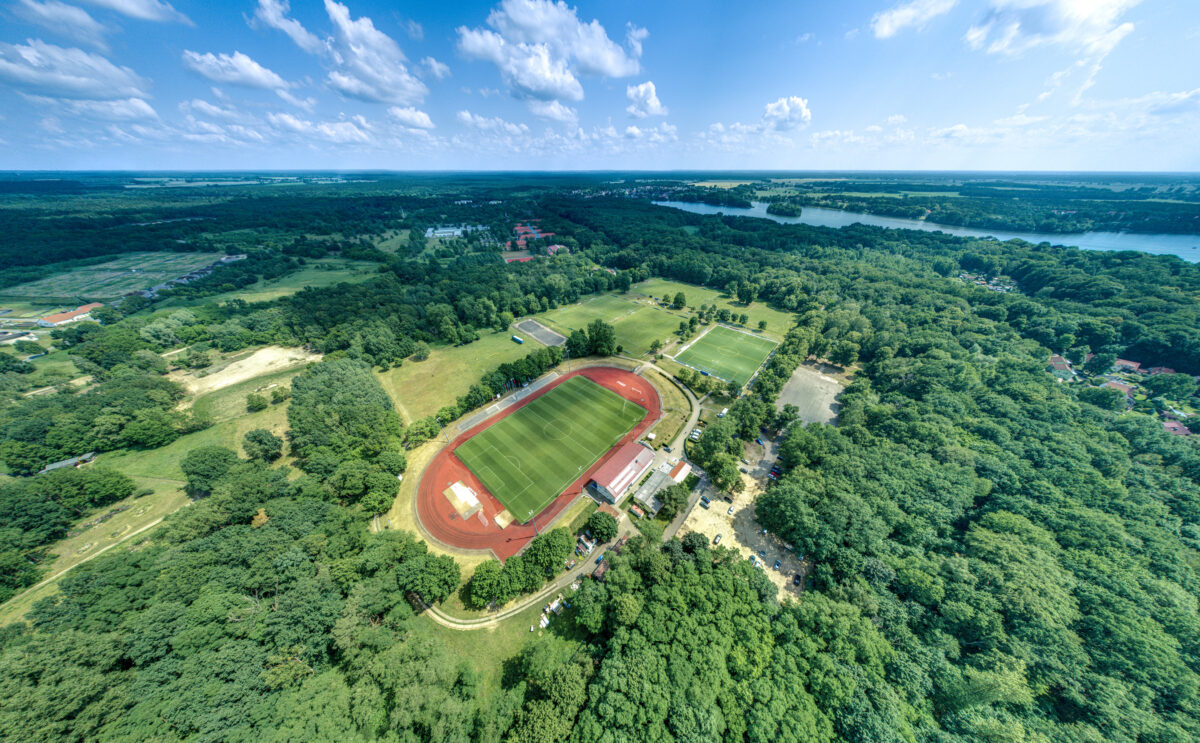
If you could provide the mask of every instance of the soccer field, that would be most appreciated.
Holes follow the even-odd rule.
[[[718,325],[675,357],[677,362],[705,372],[724,380],[731,380],[743,385],[751,378],[776,345],[773,341]]]
[[[472,437],[457,448],[456,455],[515,518],[523,524],[537,514],[610,449],[646,415],[647,410],[582,376],[571,378]]]

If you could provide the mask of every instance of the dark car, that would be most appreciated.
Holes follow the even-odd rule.
[[[799,573],[793,575],[792,584],[794,586],[800,586],[802,579]]]
[[[766,556],[765,550],[761,550],[759,553],[759,557],[765,560]]]
[[[774,563],[774,569],[778,571],[781,567],[781,561],[777,559]]]

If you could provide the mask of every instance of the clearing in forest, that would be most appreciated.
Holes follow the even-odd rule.
[[[496,499],[520,522],[525,523],[543,509],[607,452],[646,415],[647,410],[583,376],[575,376],[488,427],[459,446],[454,452]]]
[[[675,357],[676,361],[726,381],[734,381],[741,385],[745,385],[777,345],[770,340],[719,325],[714,327],[687,347]]]

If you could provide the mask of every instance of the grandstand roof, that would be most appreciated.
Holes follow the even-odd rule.
[[[601,468],[593,475],[592,480],[617,498],[643,474],[653,461],[654,451],[639,443],[629,442],[619,448]]]

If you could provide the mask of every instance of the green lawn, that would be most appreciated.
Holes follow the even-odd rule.
[[[750,317],[746,328],[757,331],[759,321],[766,321],[767,325],[763,334],[779,341],[794,324],[794,314],[773,309],[759,300],[747,306],[740,303],[736,299],[716,290],[678,282],[659,279],[651,279],[631,286],[631,292],[647,296],[659,298],[666,296],[673,297],[678,292],[683,292],[688,306],[694,308],[704,304],[716,305],[718,309],[727,309],[735,315],[746,314]]]
[[[656,339],[665,342],[678,327],[680,321],[688,316],[682,313],[674,313],[635,299],[611,294],[603,294],[585,299],[578,303],[561,307],[535,317],[542,323],[564,335],[569,335],[572,330],[584,330],[594,319],[601,319],[613,325],[617,342],[628,355],[638,356],[648,353],[652,342]]]
[[[481,335],[479,340],[463,346],[446,346],[435,348],[425,361],[406,360],[400,367],[376,374],[381,383],[392,399],[402,417],[409,422],[434,414],[441,408],[454,403],[458,397],[466,393],[470,386],[479,382],[484,373],[504,363],[515,361],[542,347],[536,340],[524,335],[526,341],[524,345],[513,343],[510,331]]]
[[[196,269],[210,265],[222,256],[218,253],[143,253],[126,254],[100,264],[76,268],[28,283],[6,288],[3,293],[19,297],[26,296],[107,298],[118,297],[130,292],[148,288],[164,281],[182,276]]]
[[[571,378],[468,440],[455,451],[457,455],[499,501],[523,524],[536,515],[638,423],[646,414],[646,410],[582,376]]]
[[[775,346],[773,341],[723,326],[717,325],[675,357],[678,362],[725,380],[731,380],[743,385],[750,379]]]

